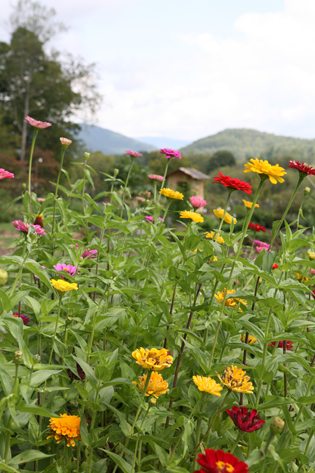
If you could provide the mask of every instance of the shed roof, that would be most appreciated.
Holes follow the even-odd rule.
[[[187,175],[193,179],[198,180],[205,180],[209,179],[209,176],[194,168],[179,167],[177,170],[172,172],[167,175],[170,176],[176,173],[177,172],[181,172]]]

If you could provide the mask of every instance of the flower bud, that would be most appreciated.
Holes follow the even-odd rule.
[[[8,278],[8,274],[6,270],[2,269],[0,269],[0,285],[5,285],[7,282]]]
[[[22,351],[18,350],[19,351],[15,351],[14,356],[14,363],[19,364],[21,363],[23,359],[23,355]]]
[[[307,187],[304,188],[304,194],[309,194],[311,192],[311,188],[307,186]]]
[[[92,153],[86,152],[84,153],[84,157],[86,160],[90,158],[91,154]]]
[[[72,140],[69,139],[64,137],[60,137],[60,144],[61,142],[62,146],[67,147],[71,145],[72,141]]]
[[[284,428],[285,424],[284,420],[277,416],[273,418],[271,424],[271,429],[273,433],[281,433]]]

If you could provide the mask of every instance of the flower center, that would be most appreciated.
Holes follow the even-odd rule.
[[[223,461],[217,461],[216,464],[217,469],[217,473],[233,473],[235,469],[234,468],[230,463],[227,463]]]

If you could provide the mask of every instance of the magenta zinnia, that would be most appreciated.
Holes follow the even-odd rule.
[[[165,158],[170,159],[172,158],[177,159],[181,159],[182,157],[180,151],[172,149],[166,148],[162,148],[160,151],[160,153],[165,155]]]
[[[37,128],[38,129],[44,129],[52,126],[52,124],[51,123],[38,120],[35,119],[29,116],[26,116],[25,119],[26,122],[33,127]]]
[[[10,179],[14,178],[14,174],[4,169],[5,168],[0,168],[0,180],[9,179]]]

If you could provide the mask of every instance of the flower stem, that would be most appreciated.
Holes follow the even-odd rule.
[[[31,194],[31,186],[32,166],[33,158],[35,147],[35,146],[38,134],[38,130],[39,129],[35,128],[33,134],[30,152],[29,162],[28,177],[28,185],[29,205],[29,212],[30,216],[32,212],[32,208],[31,199],[32,201]]]
[[[55,191],[54,198],[53,214],[52,231],[52,236],[54,235],[55,223],[56,206],[56,202],[58,198],[58,193],[60,181],[61,173],[63,168],[64,158],[66,150],[66,146],[62,146],[61,151],[60,166],[57,178]]]
[[[62,297],[59,293],[59,298],[58,311],[55,326],[54,333],[53,337],[51,350],[49,358],[49,363],[47,364],[51,364],[54,348],[54,344],[57,332],[58,326],[61,311],[61,307]]]

